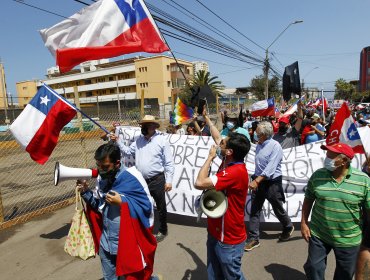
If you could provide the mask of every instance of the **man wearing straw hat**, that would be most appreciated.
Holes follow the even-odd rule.
[[[126,156],[135,156],[135,166],[142,174],[148,185],[151,196],[153,197],[156,204],[159,215],[159,231],[156,235],[157,242],[161,242],[166,237],[168,232],[167,223],[167,210],[166,206],[165,193],[172,189],[172,181],[174,173],[174,164],[172,155],[169,144],[163,135],[156,131],[156,130],[160,125],[153,115],[145,115],[143,119],[139,123],[141,127],[141,136],[129,146],[127,146],[122,143],[118,143],[122,153]]]

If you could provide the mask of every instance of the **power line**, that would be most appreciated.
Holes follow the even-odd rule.
[[[197,2],[206,9],[222,21],[230,27],[235,31],[241,35],[249,41],[255,45],[263,50],[265,50],[265,48],[264,48],[248,37],[242,33],[226,21],[210,9],[198,0],[194,0]]]
[[[51,14],[52,14],[66,19],[69,18],[62,15],[56,13],[39,7],[31,5],[19,0],[11,0],[20,4],[22,4],[28,6],[41,11]]]

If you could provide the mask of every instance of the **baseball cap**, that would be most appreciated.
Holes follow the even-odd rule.
[[[329,146],[327,145],[321,145],[321,149],[331,151],[335,153],[342,154],[346,155],[348,158],[353,159],[354,155],[354,152],[352,148],[346,144],[340,142]]]
[[[289,121],[289,117],[288,116],[284,116],[280,118],[279,117],[279,122],[283,122],[283,123],[287,124],[291,123]]]

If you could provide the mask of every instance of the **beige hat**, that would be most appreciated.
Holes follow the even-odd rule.
[[[154,116],[150,115],[145,115],[139,124],[152,123],[154,123],[158,125],[158,127],[160,126],[159,122],[156,120]]]
[[[321,117],[316,113],[312,116],[313,119],[317,119]]]

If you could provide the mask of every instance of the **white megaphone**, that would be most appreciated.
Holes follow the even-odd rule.
[[[207,217],[212,218],[218,218],[224,215],[228,207],[228,202],[227,198],[223,192],[214,190],[215,189],[212,189],[205,192],[201,195],[200,202],[200,206],[203,212]]]
[[[81,180],[94,178],[98,177],[98,170],[96,169],[75,168],[71,167],[67,167],[63,165],[58,162],[57,161],[55,165],[54,176],[54,183],[56,187],[60,182],[62,182],[68,180],[76,180],[81,179]]]

